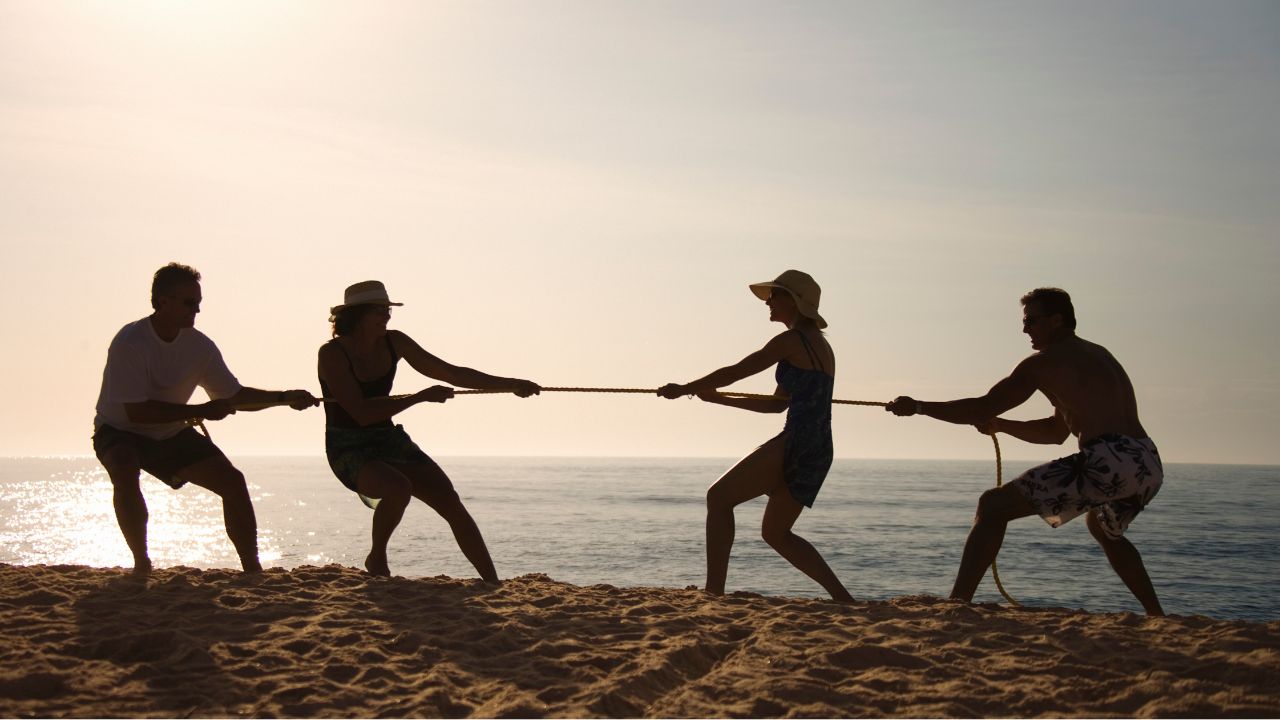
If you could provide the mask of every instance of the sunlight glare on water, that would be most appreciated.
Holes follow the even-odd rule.
[[[7,556],[22,564],[79,564],[100,567],[132,567],[132,556],[117,525],[113,508],[111,483],[104,469],[91,459],[74,459],[59,462],[34,460],[28,479],[4,484],[0,498],[0,513],[6,520],[0,528],[0,543]],[[141,485],[149,513],[148,540],[150,558],[156,566],[235,567],[240,564],[224,530],[220,499],[211,493],[197,490],[175,492],[145,473]],[[270,533],[262,532],[259,537],[261,561],[268,564],[282,556]],[[260,502],[260,495],[254,494],[254,503]]]

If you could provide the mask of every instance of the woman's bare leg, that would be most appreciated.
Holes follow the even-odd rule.
[[[360,469],[357,480],[357,487],[362,495],[380,500],[374,511],[372,527],[372,543],[370,552],[365,561],[366,570],[372,575],[389,576],[390,572],[387,560],[387,545],[392,534],[400,522],[411,496],[411,482],[402,472],[381,461],[372,461],[364,464]]]
[[[780,488],[785,492],[782,472],[785,441],[782,434],[763,444],[724,473],[707,491],[706,543],[707,547],[707,579],[705,589],[709,594],[720,595],[724,594],[729,559],[735,534],[734,509],[737,505]]]
[[[785,487],[771,496],[766,508],[762,525],[762,537],[770,546],[795,567],[817,582],[837,601],[850,602],[854,600],[816,549],[806,540],[794,533],[792,529],[804,506],[793,498]]]
[[[413,495],[436,511],[449,525],[462,553],[473,566],[482,579],[488,582],[499,582],[495,567],[480,530],[460,499],[448,477],[438,465],[433,463],[399,464],[395,466],[411,479]]]

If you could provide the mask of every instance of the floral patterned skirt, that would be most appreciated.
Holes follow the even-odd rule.
[[[378,500],[359,494],[357,487],[357,479],[360,468],[367,462],[377,460],[395,463],[432,463],[431,459],[413,442],[401,425],[355,428],[326,427],[326,456],[332,471],[343,485],[357,494],[370,509],[376,506]]]

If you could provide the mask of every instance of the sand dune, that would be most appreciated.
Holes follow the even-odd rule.
[[[0,716],[482,716],[503,717],[572,716],[1280,716],[1280,623],[1223,622],[1201,617],[1150,619],[1134,615],[968,605],[926,596],[842,606],[823,601],[740,594],[713,600],[694,590],[571,586],[540,575],[523,575],[494,588],[471,580],[372,578],[352,568],[334,566],[271,570],[256,578],[225,570],[164,569],[141,581],[118,569],[0,565]]]

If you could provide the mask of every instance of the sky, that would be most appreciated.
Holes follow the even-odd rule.
[[[13,311],[0,362],[0,456],[87,455],[106,348],[120,326],[149,314],[150,275],[170,260],[193,265],[205,276],[198,327],[217,342],[234,373],[248,386],[318,390],[315,351],[329,336],[328,311],[350,283],[379,278],[399,302],[391,324],[451,363],[555,386],[650,387],[693,379],[742,358],[782,330],[746,286],[795,267],[815,276],[837,361],[837,398],[885,401],[903,393],[931,401],[980,395],[1032,350],[1020,327],[1022,293],[1047,284],[1073,293],[1081,336],[1109,347],[1134,379],[1142,420],[1168,462],[1280,464],[1280,322],[1280,4],[1273,2],[565,2],[80,2],[0,0],[0,304]],[[547,393],[540,397],[470,396],[410,409],[397,418],[430,455],[742,456],[780,430],[784,419],[681,399]],[[992,444],[969,427],[889,415],[879,408],[835,407],[837,457],[990,459]],[[274,409],[209,424],[227,455],[322,455],[323,412]],[[1046,459],[1072,451],[1001,438],[1007,458]],[[1052,412],[1040,395],[1006,416],[1026,420]],[[434,384],[402,367],[396,393]],[[732,389],[771,392],[767,371]]]

